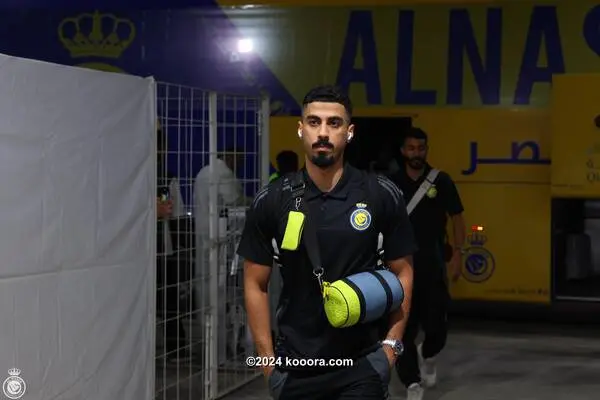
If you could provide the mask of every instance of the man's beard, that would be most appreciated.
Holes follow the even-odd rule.
[[[320,152],[315,155],[314,154],[311,158],[312,163],[318,167],[324,169],[330,167],[335,163],[335,159],[332,154],[331,154],[324,152]]]
[[[330,167],[335,163],[335,159],[332,153],[321,151],[320,150],[317,154],[312,156],[311,159],[312,163],[318,167],[324,169]],[[312,148],[315,149],[322,147],[328,148],[333,151],[334,147],[328,140],[320,139],[312,145]]]
[[[413,157],[415,158],[408,159],[407,162],[410,167],[417,170],[424,168],[426,162],[425,158],[417,157]]]

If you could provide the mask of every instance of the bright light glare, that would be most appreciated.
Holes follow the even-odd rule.
[[[484,231],[484,230],[483,226],[477,225],[473,225],[471,228],[472,231],[475,232],[480,232]]]
[[[237,46],[239,54],[240,53],[249,53],[253,51],[253,43],[251,39],[240,39],[238,42]]]

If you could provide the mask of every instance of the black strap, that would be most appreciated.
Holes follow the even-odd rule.
[[[303,232],[304,246],[313,268],[313,273],[317,279],[322,289],[322,278],[324,271],[321,260],[316,226],[314,221],[310,216],[309,208],[304,198],[306,187],[303,170],[292,175],[284,177],[289,185],[296,211],[303,212],[305,219]]]
[[[374,206],[375,211],[374,220],[374,225],[378,232],[378,235],[383,233],[380,224],[381,219],[376,213],[382,213],[384,209],[382,197],[380,193],[381,189],[379,182],[378,174],[370,173],[367,177],[367,183],[369,198],[372,202]],[[378,259],[378,265],[379,265],[386,269],[384,257],[384,251],[383,246],[380,248],[376,248],[376,255]]]

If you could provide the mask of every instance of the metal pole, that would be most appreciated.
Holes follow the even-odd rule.
[[[151,375],[148,384],[149,388],[148,393],[156,393],[156,345],[157,317],[157,288],[156,284],[157,280],[157,227],[157,215],[156,202],[153,197],[151,203],[152,211],[152,221],[150,225],[152,245],[152,249],[151,264],[149,282],[150,288],[149,293],[150,297],[149,301],[150,313],[151,360],[150,361]],[[158,151],[157,146],[158,125],[157,102],[157,84],[151,77],[153,84],[152,103],[153,107],[152,116],[152,138],[150,144],[150,154],[153,165],[152,171],[153,179],[152,181],[153,187],[151,191],[152,197],[157,193],[158,173],[157,159],[156,155]]]
[[[270,98],[266,95],[262,100],[260,115],[260,120],[261,122],[259,131],[260,139],[260,165],[261,181],[263,186],[268,184],[270,172]]]
[[[209,173],[210,177],[209,182],[209,250],[209,308],[208,327],[209,337],[207,338],[209,359],[210,362],[208,366],[210,391],[208,400],[216,399],[218,394],[218,291],[218,221],[219,217],[218,206],[218,181],[216,180],[215,167],[217,160],[217,92],[210,92],[209,95],[209,165]]]

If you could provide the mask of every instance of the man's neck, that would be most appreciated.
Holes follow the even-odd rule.
[[[332,166],[325,168],[320,168],[315,165],[307,158],[305,166],[307,172],[310,178],[315,185],[321,192],[326,193],[330,192],[340,180],[343,172],[343,161],[339,160]]]
[[[425,168],[418,169],[414,169],[407,165],[406,168],[407,175],[413,180],[417,180],[423,175]]]

